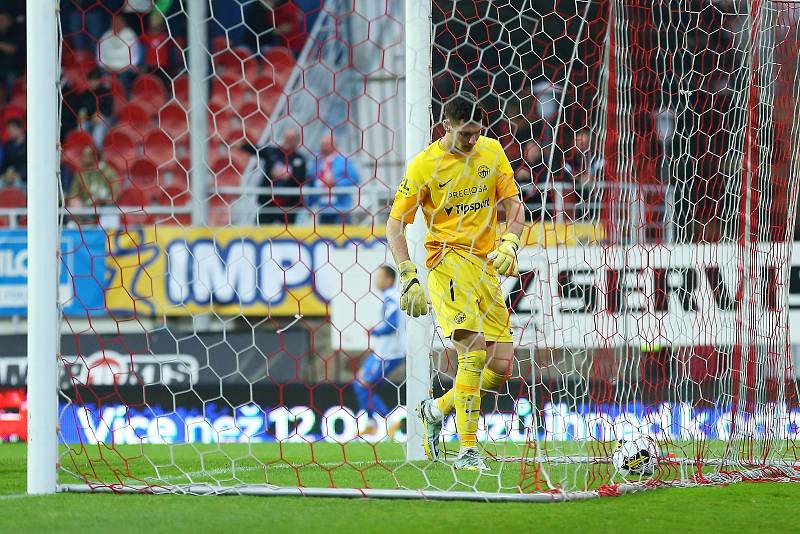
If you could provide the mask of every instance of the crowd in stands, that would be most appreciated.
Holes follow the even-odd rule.
[[[166,216],[146,213],[154,204],[174,213],[173,222],[190,221],[188,94],[186,66],[187,23],[184,3],[171,0],[63,0],[60,4],[62,35],[61,177],[65,208],[79,211],[107,205],[131,206],[122,222],[170,221]],[[352,190],[361,183],[355,161],[339,152],[334,136],[324,136],[317,146],[309,146],[301,127],[272,132],[275,140],[263,146],[260,140],[319,11],[320,0],[213,0],[213,19],[209,24],[210,77],[207,199],[210,225],[231,223],[231,207],[239,200],[243,174],[255,155],[261,176],[259,223],[296,223],[305,206],[320,223],[346,223],[359,200]],[[602,219],[605,166],[597,143],[601,133],[587,128],[596,95],[601,38],[584,39],[581,50],[591,68],[574,74],[584,79],[564,107],[561,89],[550,83],[573,50],[568,39],[559,42],[556,28],[554,53],[532,86],[493,73],[490,90],[484,91],[478,67],[462,74],[451,56],[440,57],[448,42],[433,50],[434,98],[444,100],[456,89],[454,80],[462,75],[460,86],[485,95],[504,93],[491,107],[489,133],[501,139],[516,170],[516,178],[534,220],[550,220],[560,211],[567,220],[593,222]],[[652,69],[640,68],[632,89],[632,174],[642,186],[675,184],[676,224],[682,228],[702,227],[701,238],[718,239],[720,231],[714,229],[735,211],[725,200],[728,177],[736,172],[727,153],[735,130],[720,127],[731,108],[737,48],[718,35],[719,41],[687,42],[702,62],[674,66],[685,73],[707,73],[710,87],[692,92],[693,106],[706,110],[695,124],[678,124],[688,145],[679,149],[689,156],[669,164],[670,146],[655,114],[654,94],[678,95],[674,87],[661,87]],[[26,102],[24,2],[5,2],[0,9],[0,179],[5,192],[0,207],[21,207],[18,195],[9,192],[26,188]],[[436,39],[475,39],[474,34],[462,35],[443,22],[438,23]],[[665,196],[660,192],[644,211],[664,214]],[[632,42],[653,47],[646,33],[630,35]],[[705,9],[696,16],[713,24],[717,11]],[[709,64],[710,50],[723,50],[721,64]],[[88,172],[114,173],[109,180],[86,179]],[[606,26],[594,23],[587,31],[601,37]],[[473,62],[466,49],[458,51],[465,68]],[[522,36],[512,47],[522,53],[529,44]],[[488,52],[474,61],[500,61]],[[519,11],[508,7],[509,18]],[[737,24],[733,16],[724,24]]]
[[[76,212],[69,219],[87,224],[101,219],[92,209],[105,206],[121,206],[123,223],[160,221],[169,224],[169,217],[147,214],[148,206],[159,205],[174,210],[173,222],[189,223],[189,188],[188,77],[186,71],[186,15],[180,2],[111,0],[101,4],[84,0],[66,0],[61,3],[62,44],[61,177],[65,209]],[[234,20],[208,37],[214,75],[209,90],[208,186],[209,224],[230,224],[230,206],[237,200],[245,169],[254,154],[263,177],[260,223],[294,222],[299,205],[318,209],[320,222],[346,222],[353,194],[320,194],[318,190],[359,183],[354,162],[337,153],[332,135],[324,138],[318,154],[304,144],[300,129],[291,128],[282,133],[278,143],[260,147],[258,142],[308,35],[309,22],[319,9],[319,0],[262,0],[245,4],[244,25]],[[0,7],[0,175],[4,192],[0,207],[23,208],[26,179],[25,20],[23,7]],[[303,186],[316,188],[312,195],[269,191]],[[218,25],[232,5],[221,2],[214,21]]]

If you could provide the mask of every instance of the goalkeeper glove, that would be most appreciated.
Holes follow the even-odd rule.
[[[489,260],[494,260],[493,265],[496,270],[502,275],[507,276],[515,276],[519,274],[516,258],[517,251],[520,245],[520,241],[518,236],[512,233],[506,233],[501,238],[500,246],[488,255]]]
[[[400,278],[402,286],[402,293],[400,303],[400,308],[410,316],[415,317],[427,314],[428,308],[427,300],[423,289],[417,277],[417,270],[415,264],[409,260],[399,263]]]

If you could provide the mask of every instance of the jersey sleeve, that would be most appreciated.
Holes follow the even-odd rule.
[[[498,160],[496,170],[497,177],[496,186],[496,194],[497,202],[520,194],[519,189],[514,178],[514,173],[509,160],[503,149],[501,144],[497,140]]]
[[[410,224],[414,219],[417,207],[422,204],[422,200],[427,193],[427,187],[419,160],[416,157],[407,168],[405,176],[401,182],[395,195],[390,213],[390,217],[404,222]]]

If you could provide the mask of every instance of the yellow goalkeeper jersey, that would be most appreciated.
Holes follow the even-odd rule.
[[[417,155],[409,165],[393,201],[390,216],[407,224],[413,221],[417,206],[421,206],[428,226],[425,244],[428,253],[426,265],[430,268],[437,264],[448,248],[485,258],[494,248],[498,233],[497,206],[500,201],[519,194],[510,163],[499,141],[481,135],[470,154],[453,153],[442,149],[438,139]]]

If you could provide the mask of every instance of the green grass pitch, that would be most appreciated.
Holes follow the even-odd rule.
[[[275,497],[220,497],[60,494],[36,497],[25,496],[25,444],[0,444],[0,532],[56,531],[61,532],[276,532],[438,532],[478,531],[495,532],[539,531],[556,532],[655,532],[674,531],[697,532],[797,531],[796,507],[800,494],[800,484],[746,483],[723,487],[664,489],[631,495],[557,504],[447,502],[412,500],[387,500]],[[312,449],[307,445],[288,446],[281,454],[275,445],[231,445],[191,448],[148,445],[145,456],[135,457],[139,448],[129,446],[116,452],[95,447],[74,456],[72,467],[85,471],[91,465],[102,480],[133,480],[158,474],[174,483],[206,481],[226,485],[237,481],[286,485],[329,485],[331,481],[342,486],[395,487],[399,484],[464,489],[474,486],[490,491],[512,491],[519,472],[516,464],[496,464],[491,476],[454,474],[447,466],[422,463],[400,468],[401,447],[385,443],[376,448],[366,444],[344,447],[333,444],[316,444],[313,450],[315,466],[301,467],[311,462]],[[568,479],[585,476],[581,470],[561,473]],[[374,464],[377,450],[385,467]],[[234,477],[230,469],[231,463],[239,468]],[[204,470],[212,476],[195,474]]]

